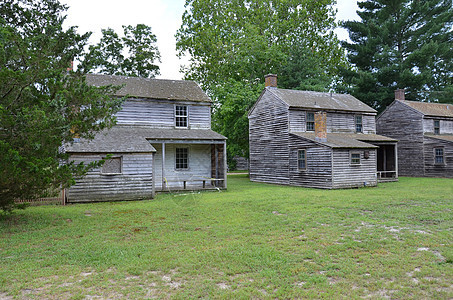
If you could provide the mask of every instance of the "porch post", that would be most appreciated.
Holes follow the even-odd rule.
[[[398,151],[397,144],[396,142],[394,146],[395,152],[395,169],[396,173],[395,174],[395,178],[398,179]]]
[[[165,144],[166,143],[162,142],[162,190],[165,191],[166,189],[165,172]]]
[[[219,151],[218,146],[219,145],[215,144],[215,175],[215,179],[219,179]],[[218,186],[218,181],[216,181],[216,186]]]
[[[223,161],[224,167],[223,166],[224,174],[224,182],[223,180],[224,186],[223,186],[226,190],[227,186],[227,155],[226,146],[226,142],[224,142],[223,145],[223,153],[224,163]]]
[[[156,175],[155,170],[155,152],[153,152],[152,155],[152,189],[151,194],[152,198],[155,198],[155,179]]]

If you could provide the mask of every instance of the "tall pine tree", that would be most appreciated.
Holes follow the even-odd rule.
[[[452,85],[453,71],[453,12],[451,0],[370,0],[358,3],[361,21],[347,21],[343,25],[349,32],[351,43],[344,42],[343,46],[348,50],[348,59],[356,68],[344,72],[344,81],[348,84],[349,92],[378,110],[382,110],[393,101],[395,88],[406,88],[408,99],[422,101],[453,101]]]

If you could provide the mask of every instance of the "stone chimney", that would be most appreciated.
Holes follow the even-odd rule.
[[[315,113],[315,139],[316,141],[325,142],[327,141],[327,126],[326,121],[327,119],[326,112],[321,111]]]
[[[405,100],[405,89],[398,89],[396,90],[395,91],[395,100]]]
[[[267,74],[269,75],[265,75],[265,87],[277,87],[277,75],[275,74]]]

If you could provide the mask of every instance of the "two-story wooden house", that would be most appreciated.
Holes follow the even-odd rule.
[[[170,191],[188,189],[226,188],[226,138],[211,130],[211,100],[194,81],[166,80],[104,75],[88,75],[86,79],[88,83],[95,86],[114,85],[123,86],[115,95],[119,97],[127,97],[120,112],[116,114],[117,124],[113,128],[97,134],[93,140],[82,140],[65,146],[65,151],[71,154],[71,159],[77,162],[89,162],[105,158],[108,154],[112,155],[101,168],[95,169],[79,180],[67,192],[67,202],[126,200],[152,198],[156,191]]]
[[[390,180],[397,180],[396,158],[396,139],[376,135],[375,121],[376,111],[357,99],[349,95],[282,89],[277,88],[277,75],[266,75],[266,87],[249,113],[250,167],[250,180],[255,181],[300,186],[332,189],[365,186],[375,186],[381,177]]]
[[[395,101],[390,104],[377,118],[377,131],[379,134],[398,139],[398,169],[401,175],[408,176],[445,177],[453,177],[453,104],[430,103],[405,100],[404,90],[399,90],[395,91]]]

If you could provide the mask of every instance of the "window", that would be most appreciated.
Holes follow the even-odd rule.
[[[360,165],[361,156],[360,153],[351,153],[350,158],[350,164],[353,165]]]
[[[312,112],[307,112],[306,117],[306,131],[314,131],[315,129],[315,122],[314,113]]]
[[[105,159],[105,163],[102,166],[101,173],[105,175],[109,175],[120,174],[122,173],[122,161],[121,157],[114,157],[116,158]]]
[[[175,126],[179,128],[187,128],[188,126],[188,110],[187,106],[183,106],[177,105],[175,107]]]
[[[435,164],[444,164],[444,149],[442,148],[434,148],[435,156]]]
[[[298,150],[298,170],[306,170],[306,150],[304,149],[302,150]]]
[[[181,170],[188,169],[188,148],[176,148],[176,166],[175,166],[177,170]]]
[[[355,129],[356,133],[362,133],[363,131],[362,120],[362,116],[358,115],[356,115],[355,118]]]
[[[440,134],[440,121],[438,120],[434,120],[434,134]]]

